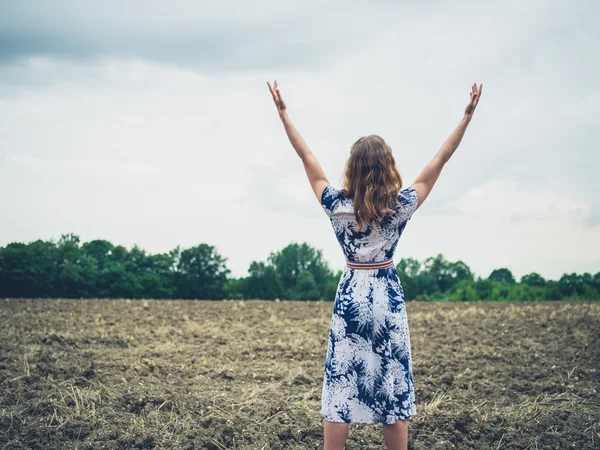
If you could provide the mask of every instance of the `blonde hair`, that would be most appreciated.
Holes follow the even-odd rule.
[[[364,222],[374,221],[379,224],[385,216],[394,211],[397,206],[402,204],[397,197],[402,187],[402,179],[397,169],[391,148],[379,135],[368,135],[360,138],[352,145],[349,158],[346,163],[342,193],[344,197],[353,198],[356,219],[360,232]]]

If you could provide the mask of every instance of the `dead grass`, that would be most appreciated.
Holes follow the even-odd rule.
[[[215,302],[98,300],[9,300],[0,303],[0,446],[7,449],[28,448],[57,448],[284,449],[322,448],[322,420],[319,411],[331,303],[242,301]],[[563,302],[541,303],[408,303],[418,413],[410,423],[410,449],[467,448],[488,449],[597,448],[600,440],[600,382],[600,304]],[[351,428],[347,449],[384,449],[381,427],[356,423]]]

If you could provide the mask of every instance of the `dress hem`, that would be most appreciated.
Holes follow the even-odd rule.
[[[384,420],[369,421],[367,420],[351,420],[347,421],[341,420],[333,420],[330,418],[328,418],[328,415],[322,412],[320,412],[324,420],[334,423],[348,423],[348,424],[352,423],[373,424],[394,424],[397,420],[406,421],[412,421],[415,415],[415,414],[411,415],[406,418],[401,417],[397,417],[393,422],[388,422]]]

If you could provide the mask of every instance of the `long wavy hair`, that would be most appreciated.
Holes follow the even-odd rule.
[[[365,222],[370,223],[374,222],[380,224],[385,216],[392,213],[401,204],[398,198],[399,193],[402,187],[402,179],[396,165],[391,148],[379,135],[368,135],[360,138],[352,145],[345,169],[342,193],[344,197],[353,199],[356,220],[360,231]]]

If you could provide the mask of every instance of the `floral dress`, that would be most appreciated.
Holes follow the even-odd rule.
[[[398,420],[409,420],[416,412],[409,330],[403,289],[395,266],[391,263],[387,267],[370,269],[345,267],[337,288],[330,325],[328,346],[325,364],[320,412],[326,421],[352,423],[382,423],[391,424]],[[392,259],[399,239],[408,221],[418,206],[417,194],[413,187],[401,190],[398,195],[401,205],[380,224],[363,225],[363,231],[358,231],[352,199],[342,197],[340,190],[328,185],[323,192],[321,203],[330,220],[337,238],[348,263],[378,263]]]

